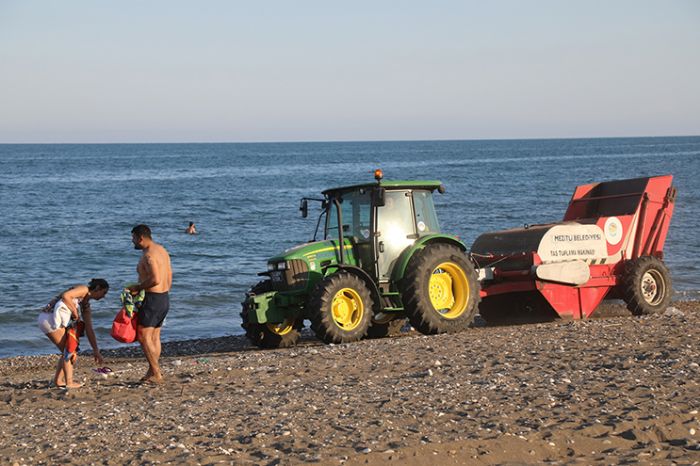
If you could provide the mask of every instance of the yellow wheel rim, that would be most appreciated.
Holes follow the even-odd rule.
[[[288,319],[281,323],[267,323],[266,325],[269,331],[277,335],[283,336],[291,332],[294,328],[294,319]]]
[[[444,318],[449,319],[454,319],[462,315],[465,311],[470,295],[470,289],[466,274],[462,268],[457,264],[452,262],[443,262],[434,269],[431,275],[429,283],[429,295],[431,303],[436,311]]]
[[[333,320],[337,326],[344,330],[349,331],[357,327],[360,323],[364,315],[364,305],[360,296],[353,288],[343,288],[336,293],[332,301],[332,316]]]

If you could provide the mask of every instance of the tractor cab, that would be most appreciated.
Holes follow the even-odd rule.
[[[378,282],[385,283],[391,281],[393,268],[400,256],[421,237],[441,233],[432,195],[434,191],[444,192],[444,186],[438,181],[382,181],[382,172],[378,169],[375,173],[376,183],[336,188],[324,191],[323,210],[319,224],[323,226],[323,239],[338,244],[351,243],[352,249],[338,248],[338,263],[358,266]],[[302,213],[304,212],[302,199]]]

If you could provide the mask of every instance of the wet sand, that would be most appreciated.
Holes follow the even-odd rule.
[[[700,302],[676,302],[664,315],[608,317],[582,321],[492,327],[481,325],[460,334],[427,337],[410,331],[394,338],[326,346],[307,334],[298,348],[262,351],[252,348],[242,336],[164,344],[163,362],[167,384],[159,387],[137,384],[147,367],[137,346],[103,352],[115,375],[106,378],[92,371],[92,357],[82,354],[75,375],[87,386],[70,391],[47,387],[57,355],[2,359],[0,387],[0,463],[5,464],[116,464],[187,463],[379,465],[470,464],[695,464],[700,462]],[[613,308],[608,315],[624,314]]]

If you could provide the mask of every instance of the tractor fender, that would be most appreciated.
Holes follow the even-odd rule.
[[[416,240],[413,245],[406,248],[399,257],[396,262],[392,272],[392,281],[397,284],[404,278],[408,264],[412,257],[418,252],[422,250],[428,245],[438,243],[455,245],[456,246],[466,253],[467,249],[466,245],[454,236],[443,234],[432,234],[423,236]]]
[[[381,309],[381,296],[377,285],[369,274],[361,268],[356,266],[345,264],[335,264],[329,267],[335,268],[339,271],[343,271],[348,273],[352,273],[365,282],[370,290],[371,296],[375,304],[376,309]]]

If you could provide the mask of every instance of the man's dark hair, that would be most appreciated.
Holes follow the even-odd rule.
[[[89,291],[93,291],[96,289],[109,289],[109,285],[107,281],[105,279],[97,278],[93,278],[89,283],[88,285]]]
[[[147,238],[151,239],[151,231],[149,227],[144,224],[140,224],[136,226],[131,230],[131,233],[136,235],[141,238]]]

